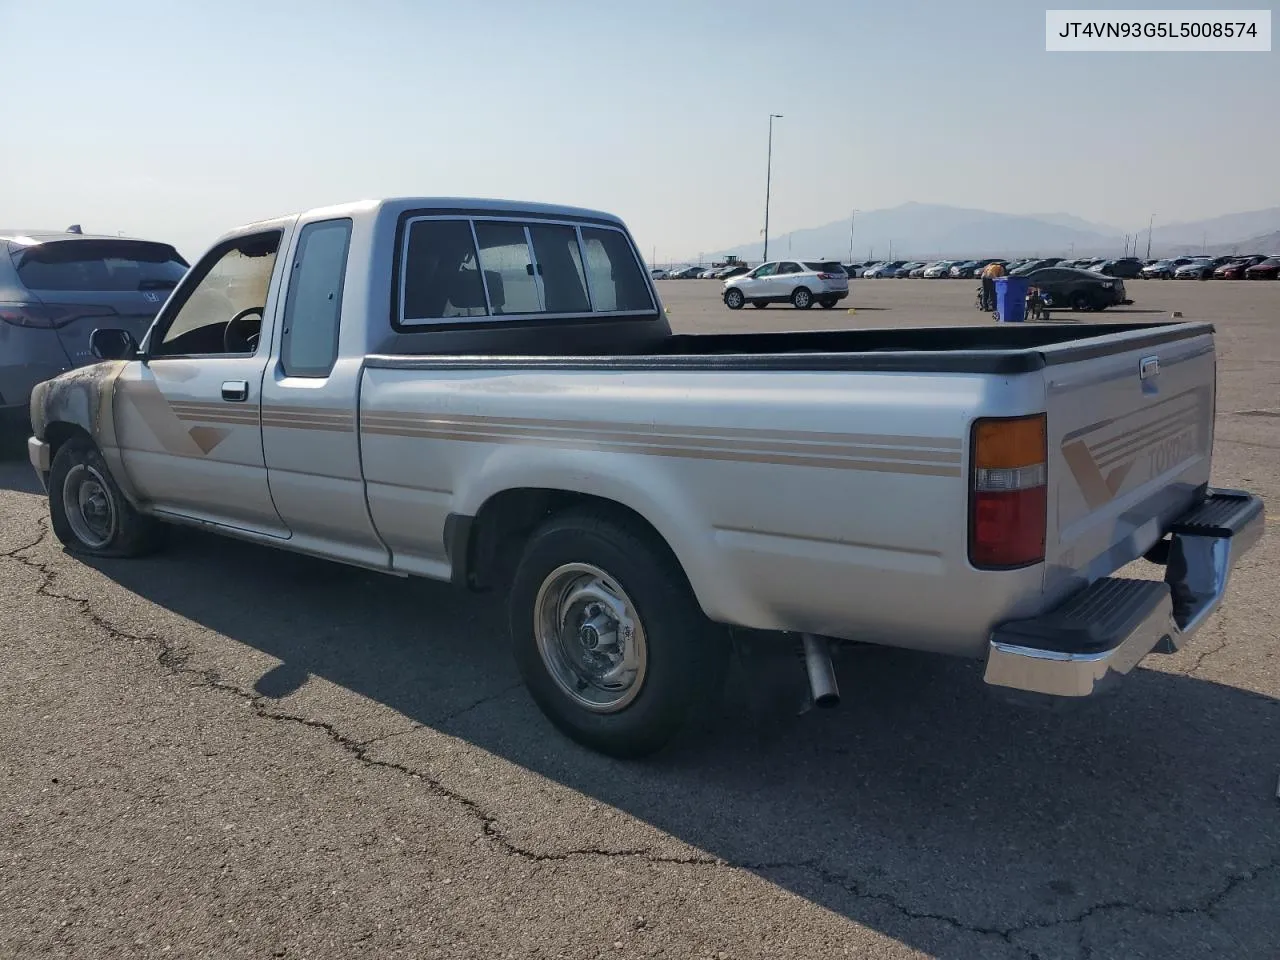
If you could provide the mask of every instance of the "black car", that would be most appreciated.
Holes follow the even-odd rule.
[[[1032,271],[1026,275],[1030,284],[1051,297],[1052,305],[1057,308],[1068,307],[1074,310],[1102,310],[1122,302],[1125,298],[1125,289],[1122,279],[1107,277],[1092,271],[1052,266]]]
[[[1124,279],[1135,279],[1139,278],[1144,264],[1140,259],[1129,257],[1131,258],[1109,259],[1089,269],[1108,276]]]

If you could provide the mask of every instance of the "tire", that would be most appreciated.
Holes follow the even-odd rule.
[[[49,505],[53,532],[69,551],[80,555],[107,558],[137,557],[152,552],[162,544],[163,528],[160,523],[139,513],[123,495],[96,446],[87,437],[67,440],[59,449],[51,465],[49,480]]]
[[[793,292],[790,299],[792,304],[796,309],[805,310],[810,309],[813,304],[813,297],[811,292],[805,287],[798,287]]]
[[[736,310],[741,309],[745,302],[745,298],[742,292],[734,287],[724,293],[724,301],[727,307],[732,310]]]
[[[1090,309],[1092,305],[1092,301],[1086,293],[1082,292],[1078,292],[1071,297],[1070,304],[1071,309],[1075,311],[1085,311]]]
[[[769,305],[768,301],[762,300],[752,300],[752,306],[757,309],[764,309]]]
[[[833,308],[837,305],[838,301],[830,298],[824,298],[818,302],[822,308],[829,310]]]
[[[675,557],[657,536],[641,525],[603,510],[572,511],[549,521],[531,537],[516,570],[510,594],[509,619],[514,658],[532,697],[553,724],[574,741],[613,757],[634,758],[655,752],[719,698],[728,664],[728,633],[705,619]],[[618,636],[618,618],[608,614],[610,609],[620,611],[633,627],[632,669],[628,672],[626,656],[600,638]],[[568,636],[555,623],[576,624],[578,632]],[[580,591],[584,597],[566,608],[567,598]]]

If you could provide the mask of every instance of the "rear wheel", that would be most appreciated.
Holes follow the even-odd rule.
[[[741,309],[745,301],[743,293],[737,289],[731,289],[724,294],[724,302],[729,309],[736,310]]]
[[[701,711],[717,701],[727,667],[728,647],[726,633],[705,619],[677,562],[660,538],[641,525],[606,511],[580,510],[552,519],[531,537],[515,575],[510,596],[510,626],[515,660],[534,700],[557,728],[577,742],[612,756],[637,757],[657,751]]]
[[[71,552],[98,557],[133,557],[151,552],[160,545],[163,529],[157,521],[138,512],[124,497],[96,446],[86,438],[77,438],[66,442],[60,447],[51,465],[49,480],[49,498],[51,522],[55,535]]]
[[[1084,311],[1090,309],[1092,302],[1088,295],[1083,292],[1078,292],[1072,296],[1070,303],[1071,309],[1075,311]]]
[[[793,292],[791,296],[791,302],[796,309],[805,310],[811,308],[813,301],[812,293],[806,288],[802,287],[798,287]]]

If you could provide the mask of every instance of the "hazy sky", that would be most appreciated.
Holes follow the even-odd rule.
[[[398,194],[489,196],[601,207],[625,217],[648,256],[664,260],[755,240],[763,217],[767,114],[776,112],[771,235],[840,219],[852,208],[872,209],[914,200],[1022,213],[1064,211],[1122,228],[1237,211],[1280,205],[1280,54],[1046,54],[1043,4],[1014,0],[787,3],[623,0],[308,0],[112,0],[0,0],[0,60],[4,77],[0,132],[0,225],[125,232],[174,242],[191,258],[236,224],[343,200]]]

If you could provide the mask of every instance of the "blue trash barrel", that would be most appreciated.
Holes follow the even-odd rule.
[[[1021,322],[1025,321],[1026,296],[1030,284],[1026,276],[1007,276],[995,278],[996,308],[999,322]]]

